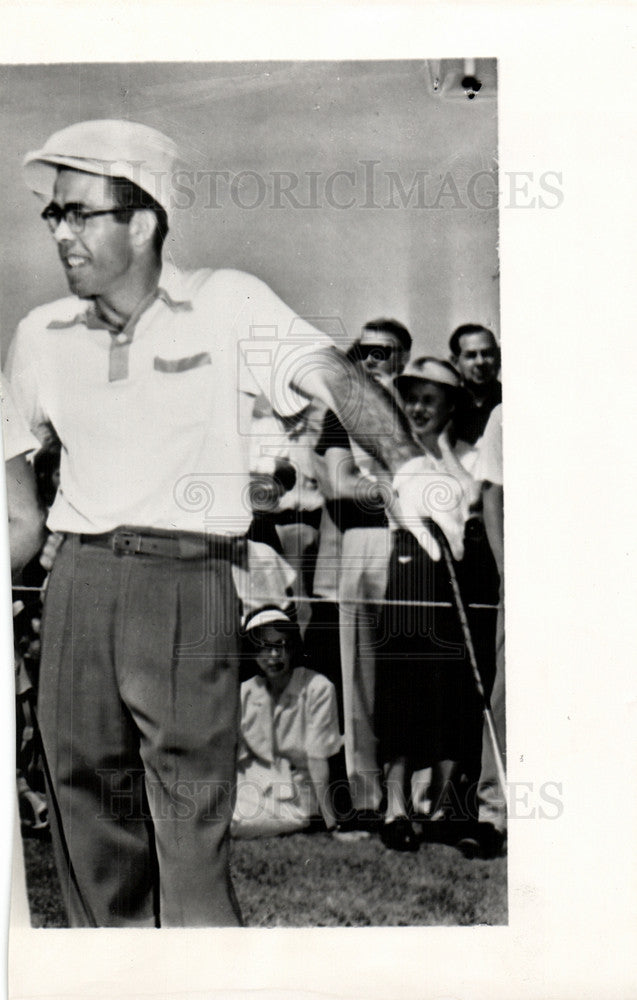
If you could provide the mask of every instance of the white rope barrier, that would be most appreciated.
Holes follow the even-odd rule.
[[[369,600],[363,598],[342,603],[361,605],[371,605],[375,607],[388,606],[419,608],[451,608],[455,605],[451,602],[421,601],[389,599]],[[293,596],[289,597],[292,603],[303,604],[337,604],[341,602],[325,597]],[[11,591],[22,593],[38,593],[43,595],[45,587],[35,587],[14,585]],[[497,605],[486,603],[471,603],[466,606],[475,610],[497,610]],[[264,603],[272,600],[272,594],[258,595],[250,594],[253,600],[257,598]]]

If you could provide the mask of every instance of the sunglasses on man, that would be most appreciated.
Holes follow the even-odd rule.
[[[360,344],[357,348],[357,355],[362,360],[367,360],[370,356],[373,360],[380,361],[388,361],[394,353],[400,349],[396,346],[392,346],[383,344]]]

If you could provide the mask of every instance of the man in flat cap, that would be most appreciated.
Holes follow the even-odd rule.
[[[64,535],[46,593],[40,685],[40,723],[52,784],[50,791],[54,847],[70,922],[75,926],[232,926],[241,922],[228,871],[227,833],[231,817],[238,715],[238,642],[240,603],[234,580],[246,557],[248,463],[246,432],[251,402],[261,389],[279,415],[293,416],[317,396],[334,410],[346,429],[393,474],[411,460],[404,482],[419,451],[380,390],[355,370],[327,337],[299,318],[259,279],[234,270],[180,272],[161,256],[168,225],[171,184],[180,156],[173,142],[152,128],[130,122],[102,120],[71,125],[25,159],[26,182],[46,201],[42,216],[55,241],[72,295],[33,310],[19,325],[10,354],[11,383],[20,409],[38,438],[51,426],[61,441],[61,486],[48,518],[48,528]],[[406,499],[402,517],[419,533],[418,504]],[[366,413],[365,427],[357,425],[362,405]]]

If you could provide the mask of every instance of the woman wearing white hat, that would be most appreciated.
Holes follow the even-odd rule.
[[[337,824],[329,793],[329,758],[340,750],[342,740],[339,730],[335,690],[331,682],[323,675],[302,666],[302,640],[297,626],[279,607],[268,607],[251,614],[243,628],[251,644],[260,673],[241,685],[241,733],[238,759],[237,790],[231,833],[234,837],[251,838],[289,833],[308,827],[311,817],[320,814],[328,830],[337,831]]]
[[[475,753],[473,745],[480,732],[480,704],[474,689],[445,563],[437,544],[428,552],[406,530],[395,531],[382,631],[382,644],[378,657],[376,704],[380,756],[385,776],[387,807],[381,838],[389,849],[415,851],[419,845],[407,814],[407,788],[412,772],[433,767],[430,816],[437,814],[441,806],[452,805],[456,778],[471,769]],[[462,559],[465,524],[479,489],[461,462],[471,462],[471,448],[462,444],[456,446],[451,422],[461,389],[459,375],[449,363],[425,356],[415,361],[394,382],[415,437],[423,448],[421,489],[429,493],[430,518],[436,522],[456,560]],[[444,602],[448,607],[431,607]]]

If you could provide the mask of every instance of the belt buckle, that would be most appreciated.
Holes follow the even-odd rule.
[[[141,551],[142,537],[139,533],[132,531],[123,529],[114,532],[112,542],[112,550],[116,555],[136,554]]]

